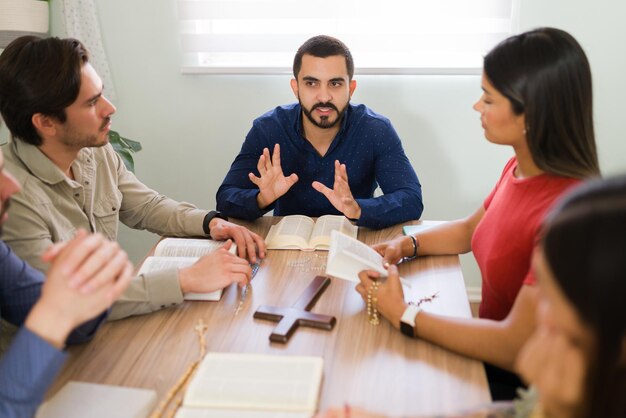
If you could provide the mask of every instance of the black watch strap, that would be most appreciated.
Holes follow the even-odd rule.
[[[228,221],[228,217],[221,213],[221,212],[213,210],[213,211],[208,212],[203,221],[203,230],[205,234],[210,236],[210,230],[209,225],[212,219],[216,217]]]

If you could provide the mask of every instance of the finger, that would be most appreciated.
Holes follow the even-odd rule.
[[[256,255],[256,246],[255,241],[252,236],[250,232],[246,231],[245,230],[243,234],[245,238],[247,257],[247,259],[253,264],[257,262]]]
[[[44,252],[41,256],[42,261],[47,262],[51,262],[63,249],[67,244],[67,240],[62,242],[54,243],[49,246]]]
[[[264,176],[267,171],[266,164],[266,158],[265,153],[267,149],[264,149],[263,153],[259,158],[257,165],[257,169],[259,172],[261,178]]]
[[[133,265],[128,261],[123,271],[119,276],[109,294],[111,304],[121,296],[125,291],[127,289],[133,278]]]
[[[250,265],[246,263],[245,265],[238,264],[234,264],[231,268],[231,272],[234,273],[237,278],[237,282],[243,285],[249,284],[251,280],[252,271]]]
[[[294,173],[287,177],[286,176],[286,180],[289,185],[289,187],[293,186],[299,179],[297,175],[297,174]]]
[[[317,181],[312,182],[312,187],[317,191],[321,193],[328,199],[329,199],[333,191],[333,190],[329,188],[323,184]]]
[[[377,252],[382,256],[384,256],[385,249],[386,249],[388,245],[385,243],[381,243],[383,244],[376,244],[371,246],[371,248],[375,250]]]
[[[252,239],[243,228],[237,227],[232,230],[231,234],[237,246],[237,253],[240,258],[245,259],[251,257],[255,260],[251,262],[256,262],[254,243]]]
[[[388,266],[388,280],[391,279],[392,281],[396,281],[399,282],[399,273],[397,265],[393,264]]]
[[[358,276],[360,281],[364,286],[368,285],[371,281],[380,278],[380,274],[376,271],[372,270],[364,270],[360,272],[359,271],[359,276]]]
[[[234,227],[228,232],[237,247],[237,255],[241,258],[246,259],[247,245],[245,234],[242,229],[243,228],[238,227]],[[226,249],[230,249],[230,245],[229,247]]]
[[[61,273],[69,278],[75,273],[85,260],[105,242],[105,238],[100,234],[91,234],[83,237],[75,238],[69,242],[57,257],[58,263]]]
[[[120,250],[119,246],[116,242],[104,241],[81,265],[72,275],[70,279],[69,286],[73,288],[81,287],[87,283],[93,276],[109,262]]]
[[[264,148],[263,156],[264,160],[264,166],[267,171],[271,170],[272,168],[272,162],[270,153],[268,148]]]
[[[264,239],[259,235],[253,232],[250,232],[254,241],[260,258],[265,258],[266,252],[266,245]]]
[[[383,258],[384,263],[387,263],[388,268],[391,265],[395,264],[398,260],[395,253],[396,253],[395,248],[396,247],[391,246],[387,246],[384,251]]]
[[[127,254],[123,251],[119,250],[106,258],[104,260],[103,266],[95,271],[86,278],[84,284],[78,288],[82,294],[88,294],[93,292],[107,284],[112,284],[125,268],[128,260]]]
[[[348,181],[347,168],[345,164],[340,164],[340,168],[339,173],[340,178],[347,183],[348,183]]]
[[[339,160],[335,160],[335,165],[334,163],[335,168],[334,175],[336,180],[341,177],[341,162],[340,164]]]
[[[228,275],[229,279],[229,284],[236,283],[239,287],[243,287],[249,284],[250,283],[250,279],[248,275],[244,272],[232,272]]]
[[[248,176],[251,181],[258,187],[259,187],[261,182],[261,178],[256,176],[252,173],[249,173]]]
[[[229,251],[232,246],[232,242],[233,243],[231,239],[228,239],[222,246],[221,248],[227,251]]]
[[[366,290],[363,284],[361,283],[360,283],[355,286],[355,290],[364,298],[366,295]]]
[[[281,167],[280,147],[278,143],[276,143],[274,149],[272,159],[272,165],[275,167]]]

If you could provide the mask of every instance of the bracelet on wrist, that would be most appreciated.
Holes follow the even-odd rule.
[[[409,256],[405,257],[405,260],[412,260],[418,257],[418,250],[419,244],[416,238],[412,235],[408,235],[408,236],[411,240],[413,247],[413,252],[411,256]]]

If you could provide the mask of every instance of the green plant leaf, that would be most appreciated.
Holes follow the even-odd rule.
[[[111,130],[109,133],[109,141],[113,148],[118,154],[121,158],[125,165],[128,170],[134,173],[134,161],[133,154],[139,151],[143,148],[140,143],[121,136],[118,132]]]

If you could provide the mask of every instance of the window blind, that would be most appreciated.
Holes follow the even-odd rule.
[[[338,37],[349,47],[354,57],[357,73],[378,73],[382,74],[405,73],[480,73],[483,55],[499,42],[516,31],[518,0],[319,0],[315,2],[292,0],[178,0],[183,72],[248,73],[290,73],[294,54],[304,41],[314,35],[323,34]]]

